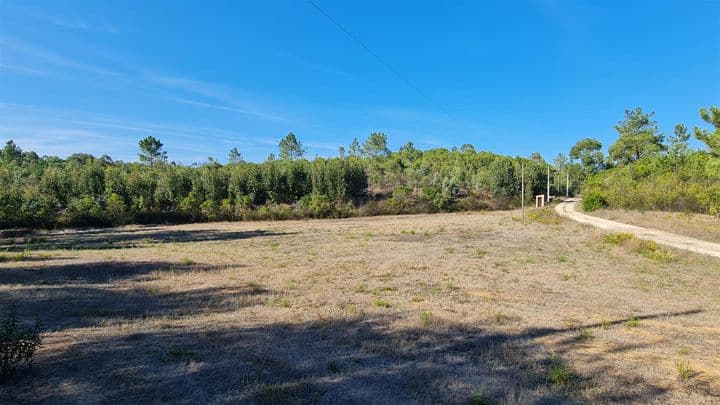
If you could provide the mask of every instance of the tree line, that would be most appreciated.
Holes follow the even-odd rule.
[[[126,162],[79,153],[64,159],[23,150],[10,139],[0,153],[0,227],[48,227],[117,225],[132,223],[174,223],[198,221],[341,217],[349,216],[509,208],[546,191],[546,170],[552,169],[551,185],[553,194],[565,192],[565,178],[571,177],[570,194],[583,190],[602,205],[634,207],[628,201],[634,194],[628,179],[646,184],[662,180],[665,187],[696,186],[692,194],[692,203],[683,204],[677,199],[663,207],[687,209],[700,212],[711,212],[718,203],[718,120],[720,114],[715,107],[701,113],[702,118],[716,126],[714,133],[695,128],[695,136],[708,145],[709,152],[691,150],[688,144],[689,132],[680,125],[666,144],[651,116],[639,109],[627,111],[624,119],[615,127],[619,134],[618,141],[609,148],[609,156],[603,156],[601,142],[585,138],[572,147],[568,157],[559,153],[550,164],[537,152],[528,157],[511,157],[476,150],[470,143],[460,147],[419,150],[410,141],[396,151],[389,150],[386,134],[373,132],[362,143],[355,138],[348,147],[339,148],[337,157],[306,159],[306,150],[293,132],[279,141],[277,155],[272,154],[262,163],[246,162],[237,148],[231,150],[225,165],[213,160],[189,166],[169,162],[162,142],[151,135],[140,140],[138,162]],[[526,193],[520,197],[521,166],[525,167]],[[682,173],[682,179],[672,182],[672,173]],[[648,208],[648,204],[638,204],[635,208]],[[686,201],[689,193],[681,192]]]
[[[48,227],[116,225],[132,223],[173,223],[199,221],[338,217],[496,208],[510,207],[519,203],[520,162],[525,162],[529,196],[544,189],[545,162],[537,156],[533,159],[513,158],[486,152],[477,152],[469,145],[449,150],[441,148],[422,151],[409,142],[397,151],[388,150],[386,134],[372,133],[362,144],[355,138],[347,150],[340,148],[338,157],[305,159],[306,150],[294,134],[290,133],[279,142],[277,156],[272,154],[262,163],[245,162],[237,148],[230,150],[227,164],[221,164],[211,159],[202,164],[189,166],[169,162],[162,141],[152,136],[139,140],[139,162],[114,161],[110,156],[97,157],[81,153],[63,159],[52,156],[38,156],[35,152],[23,150],[12,141],[8,141],[0,154],[0,227]]]

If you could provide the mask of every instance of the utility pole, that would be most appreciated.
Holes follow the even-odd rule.
[[[525,209],[524,204],[525,182],[524,165],[524,161],[522,161],[521,164],[521,195],[522,218],[523,226],[525,223]]]
[[[566,172],[566,197],[569,197],[569,172]]]
[[[548,163],[547,168],[547,201],[549,204],[550,200],[550,167]]]

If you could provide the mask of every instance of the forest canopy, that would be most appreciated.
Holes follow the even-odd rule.
[[[707,151],[691,150],[688,129],[679,123],[673,136],[665,138],[659,131],[651,113],[644,113],[640,108],[626,111],[624,119],[615,126],[619,136],[605,157],[599,140],[584,138],[570,149],[569,158],[560,153],[549,163],[537,153],[528,158],[504,156],[476,150],[468,143],[459,148],[419,150],[410,141],[396,151],[390,151],[385,133],[371,133],[364,142],[354,139],[347,149],[341,147],[337,157],[306,159],[303,145],[294,133],[290,133],[278,144],[278,159],[273,154],[263,163],[245,162],[237,147],[229,151],[228,163],[223,165],[213,160],[189,166],[169,162],[162,142],[151,135],[138,141],[139,162],[114,161],[111,157],[78,153],[64,159],[23,150],[10,139],[0,153],[0,227],[106,226],[133,223],[150,223],[349,216],[506,208],[520,205],[521,166],[525,166],[526,200],[546,191],[546,173],[550,168],[552,194],[565,195],[565,178],[571,178],[569,193],[591,195],[598,206],[644,209],[676,209],[720,215],[720,124],[720,109],[712,107],[699,113],[714,129],[693,128],[696,138],[707,145]]]

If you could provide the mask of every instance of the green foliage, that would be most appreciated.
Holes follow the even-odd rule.
[[[423,326],[429,326],[432,324],[434,316],[433,315],[431,311],[425,310],[420,313],[420,319]]]
[[[5,318],[0,326],[0,379],[5,379],[19,366],[24,364],[28,366],[32,365],[32,359],[35,352],[41,343],[41,325],[37,321],[33,327],[28,327],[21,322],[18,316],[18,307],[14,304],[10,306]]]
[[[290,132],[287,136],[282,139],[279,144],[279,155],[280,159],[286,160],[290,160],[299,159],[303,157],[306,152],[306,150],[302,145],[297,139],[294,133]]]
[[[605,207],[607,204],[605,200],[601,194],[597,192],[590,192],[583,198],[582,203],[582,208],[586,211],[590,212]]]
[[[631,240],[635,237],[633,235],[626,233],[611,233],[606,235],[605,235],[603,239],[605,243],[617,245],[623,244],[626,241]]]
[[[652,260],[660,262],[669,262],[675,259],[673,256],[668,250],[662,249],[658,246],[656,242],[648,240],[640,239],[633,239],[632,248],[633,251],[642,255]]]
[[[687,128],[682,124],[677,124],[674,129],[673,135],[669,136],[668,139],[669,144],[668,147],[668,155],[671,159],[675,160],[684,158],[688,151],[689,147],[688,141],[691,135],[687,132]]]
[[[601,172],[590,178],[583,187],[583,206],[587,211],[590,197],[603,201],[608,208],[696,212],[720,217],[720,157],[715,157],[707,153],[697,151],[686,154],[681,160],[674,160],[667,156],[655,156],[643,158],[636,162]]]
[[[243,162],[242,154],[241,154],[237,148],[238,147],[233,147],[230,151],[228,155],[228,163],[231,164],[235,164]]]
[[[644,157],[656,155],[665,148],[663,144],[663,135],[659,133],[657,123],[652,119],[653,113],[644,113],[640,107],[633,110],[625,110],[625,118],[614,127],[620,136],[618,140],[609,148],[610,157],[618,163],[625,164],[636,161]]]
[[[556,214],[552,208],[548,207],[544,208],[534,209],[528,212],[528,219],[532,222],[534,222],[546,225],[557,225],[562,222],[561,218]]]
[[[140,162],[148,164],[152,166],[158,163],[165,162],[167,159],[167,153],[163,149],[163,145],[159,140],[152,136],[149,136],[139,141],[138,143],[140,150],[139,158]]]
[[[389,150],[387,146],[387,136],[383,133],[372,133],[365,142],[363,146],[363,151],[364,155],[373,158],[377,157],[386,156],[389,154]]]
[[[387,136],[376,132],[365,141],[366,151],[361,151],[360,142],[353,142],[346,158],[318,158],[312,161],[298,158],[302,145],[286,136],[283,159],[256,163],[244,162],[236,150],[231,151],[230,163],[223,166],[212,160],[200,165],[158,164],[166,159],[160,141],[151,137],[141,140],[144,164],[115,161],[106,156],[98,158],[85,154],[75,154],[64,160],[56,157],[38,157],[34,152],[24,152],[12,142],[7,143],[0,157],[0,227],[102,226],[135,223],[150,223],[227,220],[284,219],[311,217],[336,217],[501,208],[519,204],[519,172],[521,163],[525,162],[527,196],[544,191],[544,160],[515,159],[486,152],[476,152],[468,145],[455,152],[440,148],[422,151],[409,142],[397,152],[387,151]]]
[[[712,132],[696,127],[694,129],[695,137],[702,142],[705,143],[708,148],[710,153],[717,157],[720,157],[720,107],[711,106],[709,110],[702,108],[700,110],[700,116],[704,121],[713,126],[714,130]]]
[[[485,394],[484,392],[480,391],[474,391],[470,399],[469,403],[472,405],[492,405],[493,403],[492,399]]]
[[[212,160],[200,165],[157,164],[167,160],[162,143],[151,136],[140,141],[142,164],[115,161],[106,156],[98,158],[85,154],[75,154],[64,160],[56,157],[39,157],[33,152],[24,152],[10,140],[0,152],[0,227],[39,227],[111,225],[139,223],[336,217],[501,208],[519,205],[521,198],[531,202],[532,196],[546,191],[546,160],[535,152],[530,159],[514,158],[476,151],[469,143],[453,151],[442,148],[420,151],[410,141],[394,153],[387,149],[387,135],[373,132],[362,145],[356,138],[350,146],[348,156],[310,161],[301,158],[306,151],[291,132],[280,143],[280,161],[273,158],[261,163],[244,162],[238,150],[233,148],[225,167]],[[587,211],[603,207],[694,211],[720,216],[720,156],[687,149],[688,130],[679,124],[670,140],[668,155],[658,153],[664,146],[651,115],[637,109],[626,113],[626,117],[616,127],[621,137],[610,151],[620,164],[612,169],[603,160],[600,143],[592,139],[580,140],[570,152],[570,157],[581,162],[576,164],[560,154],[554,159],[555,169],[551,185],[559,192],[567,174],[573,182],[570,187],[572,193],[582,182],[583,206]],[[718,108],[701,109],[701,116],[717,130]],[[696,137],[707,141],[712,153],[714,134],[695,128]],[[525,195],[520,196],[520,167],[525,167]],[[557,218],[538,213],[539,222],[555,223]]]
[[[552,383],[562,389],[566,390],[572,387],[578,380],[578,376],[569,364],[557,358],[557,356],[553,355],[549,371],[549,378]]]
[[[676,359],[675,364],[679,377],[683,380],[687,380],[697,375],[697,372],[692,368],[687,360],[681,359]]]
[[[598,140],[590,138],[586,138],[577,142],[571,149],[569,155],[570,159],[580,160],[587,174],[594,173],[603,168],[604,158],[602,151],[601,152],[602,144]]]
[[[391,305],[388,301],[380,299],[377,299],[373,301],[373,305],[378,307],[385,308],[390,308],[391,306]]]

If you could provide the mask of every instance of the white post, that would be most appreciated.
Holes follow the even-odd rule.
[[[521,201],[522,213],[522,217],[523,225],[525,222],[525,217],[524,196],[524,189],[525,185],[524,178],[525,180],[524,173],[524,161],[521,162],[522,167],[521,172]]]
[[[548,163],[547,168],[547,197],[546,199],[549,203],[550,199],[550,167]]]
[[[569,172],[566,172],[566,197],[569,197]]]

